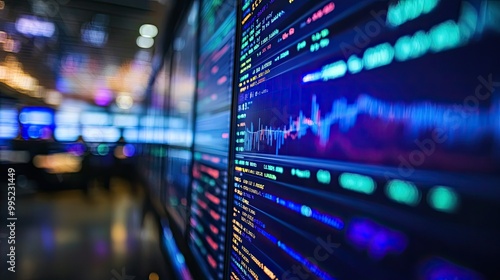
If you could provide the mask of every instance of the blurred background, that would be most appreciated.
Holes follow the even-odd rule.
[[[5,1],[1,3],[2,30],[0,34],[2,49],[1,80],[7,94],[11,93],[13,98],[21,98],[13,93],[23,93],[26,101],[55,106],[68,103],[96,106],[112,111],[126,110],[131,109],[129,103],[141,103],[144,99],[144,89],[150,75],[152,57],[160,39],[156,36],[170,8],[170,1],[93,1],[51,1]],[[133,112],[137,112],[140,106],[134,106]]]
[[[9,168],[15,169],[16,203],[16,276],[7,273],[4,259],[7,248],[2,235],[2,279],[121,279],[125,276],[133,276],[137,279],[173,279],[159,245],[160,227],[156,218],[147,214],[146,196],[133,163],[137,154],[138,128],[142,122],[147,127],[152,120],[145,117],[148,85],[155,61],[161,61],[167,24],[173,27],[174,0],[96,0],[8,0],[0,2],[0,159],[3,173]],[[2,189],[2,208],[7,194]]]

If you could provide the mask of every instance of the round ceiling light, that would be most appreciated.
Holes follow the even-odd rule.
[[[136,41],[137,46],[138,46],[145,49],[150,48],[152,47],[154,43],[154,39],[141,36],[139,36]]]
[[[116,102],[117,106],[121,109],[127,110],[131,108],[132,107],[134,102],[132,97],[128,95],[121,95],[116,98]]]
[[[154,38],[158,33],[158,28],[155,26],[151,24],[145,24],[140,27],[139,32],[141,36],[149,38]]]

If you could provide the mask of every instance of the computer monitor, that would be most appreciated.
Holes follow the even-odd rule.
[[[500,76],[499,28],[498,22],[500,7],[497,1],[435,1],[431,0],[371,1],[307,1],[277,0],[259,1],[239,0],[236,81],[232,120],[231,193],[226,277],[230,279],[268,278],[273,279],[481,279],[495,275],[499,249],[500,153],[500,102],[498,95]]]
[[[228,178],[227,174],[229,145],[230,119],[233,78],[235,29],[236,21],[236,2],[227,0],[225,1],[202,1],[200,9],[200,28],[199,32],[200,44],[198,64],[197,99],[195,111],[194,158],[192,174],[189,244],[203,274],[206,279],[219,279],[223,278],[226,228],[227,203],[227,186]]]

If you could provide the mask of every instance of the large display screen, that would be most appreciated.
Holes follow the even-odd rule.
[[[234,279],[480,279],[494,274],[500,242],[499,220],[500,182],[500,101],[497,94],[500,78],[500,64],[498,16],[500,5],[495,1],[441,1],[437,0],[363,1],[242,0],[239,7],[238,31],[241,35],[237,45],[240,60],[236,62],[237,84],[233,120],[232,192],[227,260],[227,278]]]
[[[223,278],[226,227],[227,201],[227,173],[229,146],[230,116],[232,91],[232,85],[236,15],[236,3],[232,1],[203,1],[200,10],[200,49],[198,67],[197,102],[195,112],[196,116],[194,140],[194,160],[192,176],[190,231],[189,238],[192,251],[199,261],[200,266],[206,279],[219,279]]]
[[[179,27],[174,41],[170,85],[170,95],[166,107],[169,116],[168,123],[168,134],[174,134],[176,137],[167,137],[168,143],[176,148],[169,149],[167,156],[169,157],[166,167],[167,173],[166,199],[167,203],[167,208],[177,224],[178,228],[184,233],[188,220],[188,192],[190,180],[190,169],[192,162],[193,124],[193,117],[196,81],[196,60],[198,3],[194,2],[189,9],[187,16],[184,17]]]

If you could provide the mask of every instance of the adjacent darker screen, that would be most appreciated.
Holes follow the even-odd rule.
[[[166,143],[167,120],[164,109],[167,96],[167,88],[169,84],[169,74],[170,67],[169,60],[165,60],[163,65],[156,78],[151,88],[151,97],[149,101],[151,102],[146,115],[136,121],[141,126],[140,130],[136,130],[137,135],[136,139],[141,140],[147,143],[162,144]],[[149,155],[144,160],[149,161],[147,165],[151,167],[147,175],[148,182],[151,187],[151,192],[153,196],[159,198],[159,201],[167,206],[163,186],[169,186],[165,189],[172,194],[171,201],[175,203],[169,209],[173,210],[179,203],[179,194],[182,199],[182,192],[178,192],[176,188],[176,184],[178,180],[173,179],[171,173],[163,171],[166,165],[168,169],[167,156],[168,155],[167,148],[163,145],[152,145]],[[126,141],[130,141],[134,133],[133,121],[120,116],[113,121],[123,126],[128,123],[129,127],[123,130],[123,135]],[[170,161],[176,164],[175,158],[171,158]],[[181,219],[176,219],[182,225]],[[178,169],[173,172],[178,172]]]
[[[196,116],[194,140],[194,157],[192,189],[191,193],[190,244],[194,254],[197,258],[206,279],[223,279],[226,226],[227,198],[227,173],[229,146],[230,114],[231,107],[232,85],[236,14],[236,3],[232,1],[202,1],[200,13],[200,48],[197,95]]]
[[[167,109],[169,116],[168,127],[175,127],[175,137],[169,138],[169,144],[189,148],[192,146],[193,130],[193,119],[194,99],[196,83],[196,61],[197,57],[196,53],[198,5],[196,1],[191,7],[189,11],[182,21],[176,35],[173,45],[172,67],[170,85],[170,95]]]
[[[193,115],[196,78],[196,54],[198,3],[194,2],[189,9],[186,17],[184,17],[177,31],[173,46],[172,67],[170,85],[170,91],[169,100],[167,106],[168,115],[166,139],[166,142],[173,147],[167,151],[168,162],[166,165],[166,185],[167,210],[183,233],[186,228],[188,221],[188,192],[190,180],[190,168],[192,161],[193,125]]]
[[[389,1],[295,1],[285,0],[253,1],[245,0],[240,3],[238,30],[242,36],[237,44],[236,80],[232,143],[234,156],[229,160],[234,163],[228,241],[227,278],[235,279],[478,279],[495,274],[495,263],[500,243],[498,226],[491,222],[499,218],[500,135],[500,100],[497,93],[500,69],[498,14],[500,7],[495,1],[455,1],[421,0]]]
[[[183,232],[186,226],[186,222],[188,219],[188,205],[187,196],[189,184],[189,170],[192,158],[192,154],[189,150],[169,148],[167,151],[166,174],[166,199],[167,209],[174,220]]]

